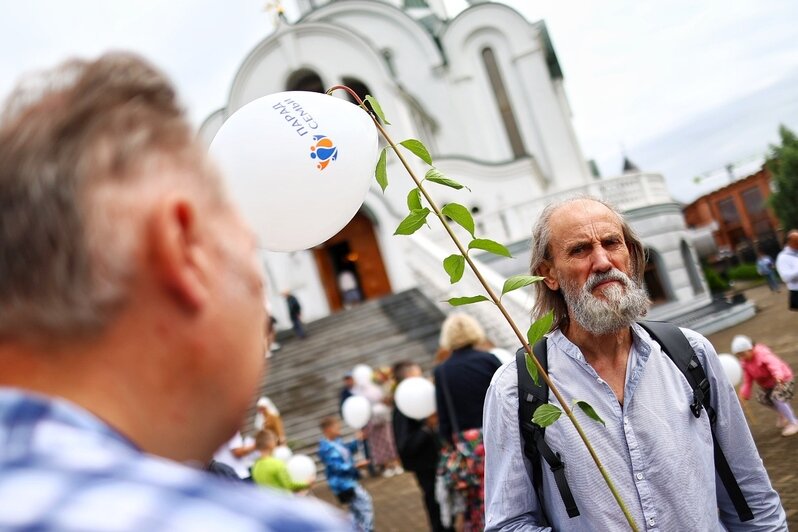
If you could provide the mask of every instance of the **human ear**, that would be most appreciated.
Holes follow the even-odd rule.
[[[163,287],[179,304],[192,311],[199,310],[208,299],[209,293],[206,255],[200,243],[196,210],[193,204],[185,198],[167,197],[158,203],[150,219],[148,230],[148,239],[152,264],[157,279],[161,282]]]
[[[544,277],[543,281],[551,291],[556,291],[559,289],[559,283],[556,277],[556,269],[552,266],[548,260],[546,260],[541,264],[537,270],[536,274]]]

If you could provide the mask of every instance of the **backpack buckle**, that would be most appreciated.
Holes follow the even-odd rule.
[[[555,452],[554,454],[556,457],[557,461],[553,464],[550,463],[549,465],[552,472],[555,473],[563,469],[564,469],[565,465],[561,458],[561,456],[559,452]]]
[[[700,418],[702,406],[703,406],[699,399],[697,398],[698,392],[694,393],[694,401],[690,404],[690,408],[693,414],[696,418]]]
[[[708,379],[704,378],[702,381],[694,391],[693,401],[690,406],[690,408],[696,418],[699,418],[703,407],[704,401],[707,397],[707,392],[709,391],[710,385]]]

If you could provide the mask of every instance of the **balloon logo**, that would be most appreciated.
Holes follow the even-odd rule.
[[[230,197],[238,206],[244,218],[256,233],[260,246],[268,250],[289,252],[312,248],[338,233],[355,215],[361,207],[371,185],[378,156],[378,138],[376,126],[365,111],[343,99],[319,93],[292,91],[263,96],[243,106],[227,118],[211,143],[210,154],[215,159],[227,181]]]
[[[317,167],[320,171],[325,169],[330,162],[336,160],[338,155],[338,149],[329,138],[324,135],[315,135],[313,138],[317,143],[310,148],[311,152],[310,157],[313,159],[318,159]]]

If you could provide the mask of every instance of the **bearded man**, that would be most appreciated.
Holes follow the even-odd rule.
[[[538,317],[553,310],[555,321],[547,340],[548,374],[569,404],[582,399],[595,408],[606,426],[580,415],[584,429],[638,526],[653,530],[786,530],[786,518],[777,493],[772,488],[732,387],[727,380],[711,343],[696,332],[682,329],[710,381],[711,402],[717,414],[715,433],[754,517],[742,523],[722,483],[716,479],[709,415],[695,417],[690,409],[694,391],[683,374],[642,327],[636,323],[650,305],[642,282],[645,260],[643,245],[620,214],[599,200],[579,197],[545,208],[533,232],[531,273],[545,278],[537,288],[535,313]],[[551,469],[544,464],[540,492],[536,490],[519,427],[518,373],[514,360],[496,371],[486,398],[484,413],[484,439],[486,454],[486,530],[563,530],[576,531],[629,529],[625,518],[571,423],[564,418],[545,429],[545,442],[561,456],[567,481],[581,515],[569,518]],[[548,402],[559,406],[552,393]]]

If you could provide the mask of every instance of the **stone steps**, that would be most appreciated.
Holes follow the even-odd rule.
[[[425,298],[416,288],[376,300],[368,301],[355,308],[334,314],[306,325],[307,338],[303,340],[296,338],[291,330],[278,333],[278,340],[282,346],[269,361],[269,370],[261,390],[261,395],[267,395],[280,410],[289,442],[295,453],[307,454],[316,458],[316,452],[321,433],[317,425],[323,417],[338,414],[343,375],[359,363],[367,364],[373,368],[391,366],[399,361],[408,359],[417,362],[427,373],[432,367],[433,357],[438,345],[438,336],[444,316],[434,303]],[[354,431],[343,426],[345,437]]]

